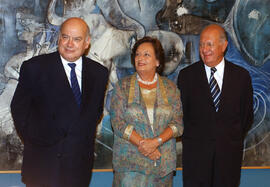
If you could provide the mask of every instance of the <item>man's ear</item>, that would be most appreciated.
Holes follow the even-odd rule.
[[[59,44],[61,33],[58,34],[57,45],[59,45]]]
[[[225,52],[228,45],[228,41],[224,41],[223,46],[223,50],[222,48],[223,52]]]
[[[86,44],[85,49],[86,49],[90,48],[91,38],[89,35],[86,39]]]

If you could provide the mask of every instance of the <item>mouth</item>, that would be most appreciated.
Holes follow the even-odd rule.
[[[73,49],[65,48],[65,51],[69,53],[73,53],[75,51]]]
[[[144,66],[148,63],[142,61],[138,61],[140,62],[137,62],[137,66]]]
[[[208,58],[212,56],[211,54],[203,54],[204,58]]]

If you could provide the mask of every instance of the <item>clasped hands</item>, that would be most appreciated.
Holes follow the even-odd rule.
[[[161,154],[157,148],[158,148],[159,144],[156,138],[152,139],[144,139],[140,141],[138,148],[139,152],[145,156],[151,159],[152,160],[158,160],[161,156]]]

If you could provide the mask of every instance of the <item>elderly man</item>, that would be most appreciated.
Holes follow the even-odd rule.
[[[103,66],[84,56],[85,50],[89,49],[90,41],[89,29],[86,23],[80,18],[69,18],[61,26],[58,43],[58,52],[35,57],[23,63],[20,72],[19,82],[14,95],[11,105],[11,110],[17,132],[24,144],[24,150],[22,170],[22,181],[29,187],[88,187],[90,182],[92,165],[93,165],[94,141],[97,124],[102,114],[105,92],[108,79],[108,70]]]
[[[178,78],[178,87],[180,88],[183,107],[184,118],[183,151],[183,177],[184,187],[235,187],[239,185],[241,164],[243,151],[243,142],[246,134],[253,121],[253,92],[249,73],[244,69],[224,59],[224,54],[228,43],[226,34],[223,28],[217,25],[208,25],[202,32],[200,36],[200,51],[201,61],[193,64],[181,71]]]

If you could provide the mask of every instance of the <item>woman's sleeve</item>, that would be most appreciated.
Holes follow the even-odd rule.
[[[134,126],[130,124],[127,124],[126,120],[125,119],[125,114],[127,107],[127,99],[125,94],[119,83],[117,83],[113,91],[111,101],[110,108],[110,112],[111,124],[115,134],[118,136],[127,140],[129,140],[129,138],[134,128]]]
[[[183,115],[182,106],[180,98],[180,92],[175,86],[175,91],[173,96],[172,97],[171,102],[172,106],[172,110],[173,114],[172,119],[168,126],[172,129],[173,133],[173,137],[177,137],[182,135],[183,131]]]

